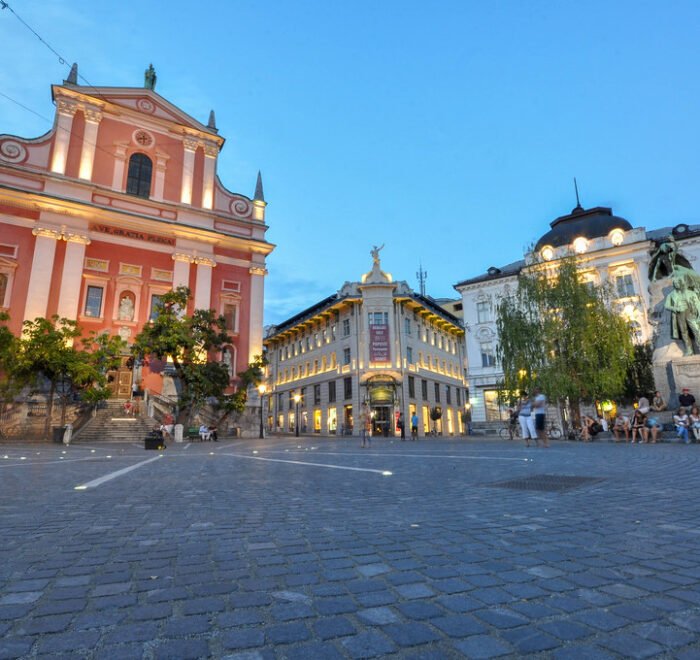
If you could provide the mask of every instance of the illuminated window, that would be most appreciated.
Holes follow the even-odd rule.
[[[541,256],[544,261],[550,261],[554,256],[554,249],[550,246],[545,246],[541,249],[540,254]]]
[[[149,198],[151,185],[152,171],[152,161],[145,155],[140,153],[136,153],[131,156],[129,161],[126,193],[144,198]]]
[[[573,245],[573,250],[578,254],[582,254],[586,252],[588,248],[588,240],[584,237],[579,237],[574,240]]]
[[[86,317],[99,318],[101,317],[102,304],[104,291],[103,287],[93,286],[88,285],[87,289],[84,313]]]

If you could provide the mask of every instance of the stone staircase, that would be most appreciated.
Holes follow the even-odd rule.
[[[127,416],[124,412],[124,401],[107,401],[107,406],[98,410],[95,417],[78,431],[73,437],[72,442],[78,444],[106,442],[142,442],[148,433],[157,423],[154,419],[139,415]]]

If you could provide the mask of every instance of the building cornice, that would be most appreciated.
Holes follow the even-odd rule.
[[[271,253],[275,246],[263,240],[225,233],[212,228],[196,226],[162,218],[158,218],[128,210],[102,206],[91,201],[67,198],[44,192],[27,190],[0,184],[0,201],[8,205],[23,208],[81,219],[86,222],[108,222],[130,230],[147,231],[168,235],[177,239],[198,241],[224,248],[248,251],[265,256]],[[217,214],[206,214],[207,218]],[[161,206],[154,203],[155,208]]]

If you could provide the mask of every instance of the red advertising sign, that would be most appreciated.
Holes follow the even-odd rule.
[[[369,347],[370,357],[370,362],[380,362],[385,363],[390,362],[389,339],[389,330],[388,325],[370,325],[369,329],[370,337],[370,343]]]

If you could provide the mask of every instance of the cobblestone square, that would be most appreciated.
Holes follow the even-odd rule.
[[[545,658],[700,657],[700,446],[556,442],[547,450],[491,439],[431,439],[414,443],[376,438],[367,450],[354,438],[301,437],[170,446],[162,453],[146,452],[136,444],[0,446],[0,658],[349,658],[478,658],[532,656]],[[543,476],[542,483],[567,484],[553,489],[503,487],[499,484]]]

